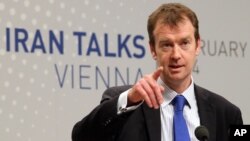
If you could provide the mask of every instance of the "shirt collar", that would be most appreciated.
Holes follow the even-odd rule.
[[[167,105],[171,104],[172,100],[179,94],[173,90],[166,85],[162,80],[160,77],[158,80],[158,84],[162,85],[165,89],[163,96],[164,100],[164,101],[161,106],[165,107]],[[195,98],[194,89],[194,85],[193,78],[191,78],[191,83],[189,87],[182,93],[180,94],[183,95],[185,97],[190,108],[194,107],[195,105],[196,100]]]

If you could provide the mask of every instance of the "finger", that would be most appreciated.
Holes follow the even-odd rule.
[[[163,101],[163,94],[162,96],[164,89],[164,87],[158,84],[156,80],[154,78],[150,77],[145,77],[145,78],[147,82],[150,86],[154,94],[154,99],[152,100],[156,100],[157,104],[158,107]],[[162,67],[160,67],[156,70],[158,71],[154,71],[157,73],[162,71]],[[151,102],[154,104],[154,101]]]
[[[149,97],[147,93],[143,87],[141,83],[141,81],[140,81],[136,83],[128,97],[130,102],[135,103],[140,102],[138,101],[144,100],[149,107],[152,108],[153,106]]]
[[[162,72],[163,71],[163,67],[161,65],[160,68],[159,66],[155,72],[154,72],[152,76],[153,76],[154,80],[157,80]]]
[[[160,89],[162,93],[164,92],[165,88],[162,86],[160,86]]]
[[[153,105],[150,98],[147,93],[142,87],[140,90],[137,91],[141,94],[141,96],[148,106],[151,108],[153,107]]]
[[[153,96],[151,96],[152,100],[152,104],[155,104],[155,108],[159,108],[158,107],[163,101],[163,97],[162,92],[163,94],[162,87],[163,86],[159,85],[155,80],[153,81],[148,81],[148,82],[150,86],[152,91],[153,91],[152,95],[153,93]],[[156,101],[153,101],[154,100]]]
[[[163,103],[163,97],[164,87],[160,85],[160,89],[159,87],[160,91],[160,97],[157,98],[160,105],[161,104]]]
[[[158,108],[159,106],[158,101],[156,95],[155,89],[152,89],[152,88],[149,83],[151,82],[148,82],[144,79],[143,79],[140,81],[141,85],[146,93],[148,98],[149,98],[149,99],[151,103],[154,108]]]
[[[163,101],[163,94],[159,85],[156,89],[155,87],[156,91],[156,97],[158,105],[160,105]]]

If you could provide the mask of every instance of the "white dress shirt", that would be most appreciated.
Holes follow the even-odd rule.
[[[165,90],[163,96],[164,100],[162,104],[160,106],[161,126],[161,141],[173,141],[173,120],[174,110],[173,106],[171,102],[177,94],[176,92],[171,89],[159,78],[157,82],[165,88]],[[194,87],[193,78],[190,86],[182,93],[181,93],[186,99],[188,103],[189,104],[184,106],[183,113],[184,117],[187,123],[188,128],[191,141],[198,141],[198,140],[195,136],[194,132],[196,128],[200,125],[200,119],[198,113],[198,109],[196,100],[194,92]],[[140,106],[142,104],[139,104],[135,106],[127,107],[127,97],[129,89],[121,94],[118,100],[118,104],[117,106],[118,110],[118,114],[129,111],[133,110]]]
[[[164,97],[164,102],[160,105],[161,121],[161,141],[173,141],[173,124],[174,108],[171,102],[177,94],[177,93],[164,84],[164,83],[160,78],[158,81],[165,89],[163,97]],[[195,136],[194,132],[197,126],[198,127],[200,124],[200,119],[198,113],[198,109],[195,97],[194,91],[194,87],[193,80],[191,84],[183,93],[181,93],[186,99],[188,103],[188,105],[185,105],[183,111],[183,115],[186,121],[191,141],[198,141],[198,140]]]

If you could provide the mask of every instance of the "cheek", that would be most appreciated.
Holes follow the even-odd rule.
[[[196,61],[196,55],[192,55],[194,56],[190,56],[188,59],[188,63],[190,68],[192,69]]]
[[[165,54],[161,54],[163,55],[158,55],[157,57],[157,61],[161,63],[159,64],[163,64],[161,65],[166,64],[164,65],[168,64],[169,60],[169,56]]]

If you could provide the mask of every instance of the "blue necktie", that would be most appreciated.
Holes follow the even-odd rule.
[[[187,126],[186,123],[186,122],[183,116],[183,109],[187,101],[186,101],[185,97],[181,95],[177,95],[174,99],[173,101],[174,109],[174,121],[173,125],[174,133],[174,141],[190,141],[190,139]]]

